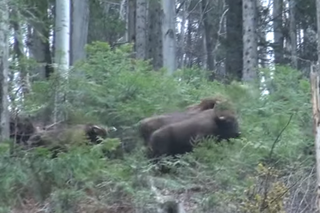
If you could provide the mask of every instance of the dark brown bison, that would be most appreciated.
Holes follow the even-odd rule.
[[[36,133],[37,129],[33,124],[31,120],[32,119],[16,116],[11,116],[10,119],[9,127],[10,129],[10,138],[16,140],[14,141],[18,144],[26,144],[29,138],[35,133]]]
[[[153,132],[162,127],[166,125],[182,121],[186,119],[188,119],[192,117],[198,113],[208,109],[212,109],[216,106],[215,105],[223,101],[224,100],[220,97],[215,97],[217,98],[208,98],[201,100],[200,104],[195,104],[188,107],[186,112],[177,112],[160,115],[147,118],[144,119],[139,122],[139,132],[144,141],[144,145],[147,145],[150,137]]]
[[[201,139],[207,136],[213,136],[217,137],[217,140],[220,141],[224,139],[236,138],[240,136],[238,122],[234,113],[228,110],[221,110],[209,109],[204,111],[197,114],[191,118],[178,122],[167,125],[157,130],[151,135],[148,147],[149,151],[148,156],[151,158],[156,158],[164,155],[168,155],[173,156],[177,154],[183,154],[192,151],[193,147],[193,140]]]
[[[46,146],[54,144],[54,145],[59,144],[64,144],[79,143],[89,141],[96,144],[100,142],[99,137],[106,139],[107,135],[110,130],[115,130],[115,127],[110,128],[105,128],[97,125],[91,124],[85,124],[81,125],[76,125],[71,127],[67,127],[59,128],[52,130],[43,130],[38,132],[31,137],[28,141],[29,147]]]

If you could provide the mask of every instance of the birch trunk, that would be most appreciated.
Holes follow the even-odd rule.
[[[65,80],[68,78],[69,60],[70,61],[69,57],[70,51],[69,52],[70,42],[70,0],[56,0],[55,17],[55,63],[57,67],[56,71],[60,79]],[[55,96],[54,106],[54,120],[53,118],[54,123],[65,119],[66,117],[63,112],[60,106],[65,100],[64,93],[61,88],[61,81],[59,80]]]
[[[167,70],[169,75],[173,74],[176,69],[176,54],[175,23],[175,1],[173,0],[162,0],[163,14],[162,24],[163,42],[163,64],[164,66]]]

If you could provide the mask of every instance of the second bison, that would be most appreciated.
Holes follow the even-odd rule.
[[[144,145],[147,145],[149,141],[151,134],[158,129],[166,125],[182,121],[190,118],[199,113],[208,109],[212,109],[216,106],[215,105],[224,101],[221,97],[215,97],[213,98],[212,97],[208,98],[202,99],[200,103],[188,106],[186,109],[186,112],[176,112],[160,115],[154,116],[147,118],[144,119],[139,122],[139,132],[144,141]]]
[[[177,154],[183,154],[192,151],[193,147],[192,141],[203,138],[207,136],[216,136],[218,141],[225,139],[236,138],[240,136],[239,125],[236,116],[232,111],[226,110],[219,110],[209,109],[197,114],[190,118],[176,123],[170,124],[161,128],[157,130],[151,135],[149,145],[149,154],[148,154],[150,158],[156,158],[165,155],[173,156]]]

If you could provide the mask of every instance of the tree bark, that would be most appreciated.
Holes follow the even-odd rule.
[[[319,72],[320,68],[319,67],[319,63],[318,66],[314,65],[311,66],[310,78],[311,84],[312,101],[313,109],[314,130],[315,142],[316,163],[317,184],[316,189],[317,187],[317,207],[318,213],[320,210],[320,101],[320,90],[319,85],[320,87]],[[317,0],[317,8],[320,4],[318,4],[319,0]],[[318,21],[319,19],[319,15],[317,15],[318,17]],[[318,46],[320,46],[319,43]]]
[[[0,1],[0,9],[1,7],[0,15],[1,19],[0,24],[0,86],[1,84],[0,91],[0,104],[1,102],[0,109],[0,141],[9,139],[10,132],[9,131],[9,126],[8,93],[8,72],[9,66],[8,62],[9,56],[9,16],[8,14],[9,10],[8,6],[8,2],[4,0]]]
[[[274,50],[275,64],[283,64],[283,53],[284,55],[283,48],[284,50],[283,43],[284,42],[283,29],[282,13],[283,7],[283,0],[273,0],[273,20],[274,40]]]
[[[256,79],[257,77],[258,60],[257,49],[257,45],[256,22],[256,11],[257,7],[256,0],[243,0],[243,36],[243,78],[242,76],[243,81],[252,81]]]
[[[163,65],[162,44],[162,39],[161,18],[161,5],[159,1],[150,1],[149,3],[148,24],[148,54],[148,58],[152,59],[152,63],[155,70],[156,70],[160,69]]]
[[[70,51],[69,49],[70,45],[70,0],[56,0],[55,17],[55,62],[57,66],[57,74],[61,80],[66,80],[68,77],[68,72],[70,61],[70,55],[69,57]],[[63,112],[60,106],[65,100],[64,91],[61,90],[61,82],[59,79],[56,91],[54,105],[54,117],[53,122],[56,123],[59,121],[64,120],[66,117]]]
[[[226,50],[226,74],[232,79],[240,81],[242,79],[243,59],[243,45],[242,34],[243,30],[242,15],[242,0],[227,0],[227,2],[229,9],[227,14],[226,27],[227,36],[225,44]]]
[[[136,35],[135,40],[136,46],[136,58],[141,59],[146,59],[146,52],[147,48],[146,43],[147,45],[146,28],[146,10],[147,4],[146,0],[137,0],[136,22]]]
[[[72,19],[71,40],[71,50],[70,65],[74,65],[75,62],[82,59],[85,59],[86,55],[85,49],[85,45],[87,44],[88,33],[89,15],[89,4],[88,0],[82,0],[80,1],[76,0],[72,0]]]
[[[298,65],[297,54],[297,31],[296,27],[295,10],[295,6],[296,8],[295,1],[293,0],[289,0],[289,10],[290,28],[290,38],[291,46],[291,66],[296,69],[297,69]]]
[[[176,69],[176,51],[175,20],[175,1],[171,0],[162,0],[163,15],[162,24],[163,47],[163,64],[164,66],[167,70],[169,75],[173,74]]]

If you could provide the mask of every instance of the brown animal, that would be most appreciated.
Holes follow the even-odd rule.
[[[157,130],[151,135],[149,145],[149,151],[148,156],[151,158],[156,158],[165,155],[173,156],[177,154],[183,154],[192,151],[193,147],[192,141],[194,140],[203,138],[207,136],[216,136],[218,141],[225,139],[236,138],[240,136],[238,122],[234,113],[230,111],[226,110],[220,110],[210,109],[199,113],[191,118],[184,120],[180,122],[170,124],[163,127]]]
[[[10,138],[15,140],[17,144],[26,144],[29,139],[37,130],[35,126],[33,124],[31,120],[32,119],[16,116],[11,116],[10,119],[9,127],[10,129]]]
[[[200,104],[190,105],[192,106],[187,107],[187,111],[185,112],[177,112],[160,115],[147,118],[144,119],[139,122],[139,132],[144,141],[144,145],[147,145],[149,140],[152,133],[158,129],[166,125],[182,121],[186,119],[188,119],[200,112],[208,109],[212,109],[216,106],[215,105],[223,101],[224,100],[220,97],[215,97],[217,98],[208,98],[201,100]]]
[[[83,142],[88,141],[95,144],[100,143],[99,137],[106,139],[108,132],[112,130],[116,130],[114,127],[110,128],[105,128],[97,125],[89,124],[85,124],[83,125],[77,125],[70,127],[64,128],[60,128],[52,130],[45,131],[45,130],[39,132],[31,137],[28,141],[29,147],[46,146],[53,144],[67,144]]]
[[[211,97],[202,99],[200,103],[198,104],[194,104],[187,107],[186,108],[187,111],[190,112],[196,113],[204,111],[209,109],[213,109],[216,105],[217,104],[221,103],[225,101],[221,96],[213,98]]]

